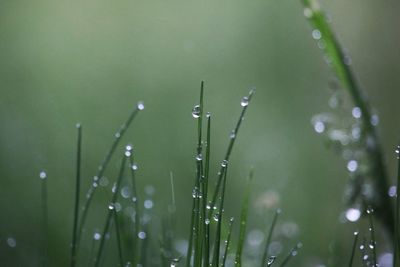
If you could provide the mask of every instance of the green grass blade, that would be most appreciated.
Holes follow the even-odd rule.
[[[42,218],[41,222],[42,226],[42,261],[42,265],[43,267],[47,266],[48,250],[48,197],[47,180],[47,176],[46,172],[42,171],[39,175],[41,179],[41,198],[42,214]]]
[[[97,179],[101,179],[120,141],[133,120],[139,112],[139,111],[144,109],[144,104],[141,102],[139,102],[136,107],[131,113],[125,123],[121,125],[119,130],[114,134],[114,140],[111,146],[101,164],[98,168],[97,174],[96,175]],[[83,210],[81,218],[79,224],[77,241],[79,246],[80,240],[86,220],[91,203],[97,187],[91,185],[86,195],[85,202],[82,209]]]
[[[220,249],[221,236],[222,220],[222,216],[224,204],[227,175],[227,165],[225,165],[224,170],[224,174],[221,191],[220,200],[220,204],[218,212],[218,214],[215,214],[213,218],[217,220],[217,227],[215,237],[214,248],[212,264],[213,267],[219,267]]]
[[[248,210],[250,195],[250,189],[251,183],[253,176],[253,169],[251,169],[248,177],[247,186],[244,194],[244,198],[242,203],[240,219],[240,227],[239,238],[235,259],[235,267],[241,267],[242,265],[242,252],[244,244],[246,231],[247,219]]]
[[[355,233],[354,231],[354,239],[352,249],[351,255],[349,263],[349,267],[352,267],[353,266],[353,262],[357,246],[358,239],[359,233],[357,230]]]
[[[133,204],[135,211],[135,220],[134,225],[133,242],[132,261],[132,265],[135,266],[138,264],[139,260],[139,247],[138,236],[140,229],[140,225],[141,211],[139,203],[139,197],[137,193],[136,176],[135,174],[137,169],[137,165],[134,162],[132,147],[132,146],[128,145],[127,148],[129,164],[130,174],[131,174],[132,194],[132,198]]]
[[[78,134],[77,141],[77,146],[76,169],[76,174],[75,197],[74,209],[73,228],[72,238],[71,251],[71,257],[70,266],[72,267],[76,266],[77,256],[77,231],[79,216],[79,208],[80,188],[81,166],[81,157],[82,135],[82,128],[80,124],[77,124],[76,126]]]
[[[317,39],[322,45],[323,49],[332,69],[337,76],[341,84],[351,95],[354,105],[360,108],[362,115],[363,127],[362,132],[362,136],[368,136],[375,145],[368,148],[368,155],[373,164],[372,169],[374,180],[374,185],[381,199],[378,200],[374,203],[367,203],[375,208],[377,214],[383,223],[390,236],[394,236],[394,218],[392,206],[389,196],[387,195],[387,191],[389,180],[385,167],[383,155],[376,128],[372,123],[372,113],[367,99],[365,93],[359,85],[356,80],[347,59],[348,57],[344,52],[334,33],[318,0],[302,0],[305,7],[304,13],[309,20],[317,35]]]
[[[291,259],[296,256],[297,256],[298,252],[298,250],[303,246],[301,245],[303,244],[299,243],[297,244],[293,247],[289,253],[285,258],[281,264],[280,267],[282,267],[286,266]]]
[[[228,235],[225,244],[225,248],[224,253],[222,259],[221,267],[225,267],[226,261],[230,246],[230,242],[231,238],[232,228],[234,220],[234,218],[232,217],[229,222]]]
[[[211,114],[207,112],[206,118],[207,116],[207,123],[206,146],[206,153],[204,170],[203,189],[203,199],[202,212],[204,220],[203,219],[204,229],[204,244],[203,263],[203,267],[209,267],[210,247],[210,219],[207,215],[206,208],[207,210],[208,192],[209,171],[210,167],[211,135]]]
[[[398,267],[399,260],[400,240],[400,235],[399,231],[400,223],[400,216],[399,212],[400,206],[400,144],[395,151],[397,156],[398,166],[397,178],[396,193],[395,217],[395,234],[393,246],[394,253],[393,254],[393,265],[394,267]]]
[[[108,212],[107,214],[106,221],[101,237],[97,255],[94,260],[94,266],[97,267],[99,266],[101,257],[103,253],[105,243],[106,239],[105,237],[106,235],[109,231],[110,223],[111,225],[113,211],[115,208],[114,206],[117,200],[118,195],[120,190],[120,186],[122,179],[126,160],[126,156],[124,155],[121,162],[121,165],[114,192],[113,192],[110,204],[108,208]]]
[[[266,242],[265,247],[264,253],[263,254],[261,263],[260,267],[264,267],[266,262],[267,262],[268,256],[268,251],[271,241],[274,229],[278,218],[281,211],[280,209],[277,209],[274,214],[273,220],[271,224]]]
[[[223,162],[227,163],[228,161],[229,163],[230,156],[238,134],[241,124],[243,120],[249,104],[255,91],[253,88],[249,93],[249,95],[244,97],[241,102],[242,110],[238,120],[235,127],[230,136],[230,140]],[[214,207],[217,200],[222,181],[222,177],[224,176],[224,172],[225,170],[223,166],[225,164],[221,164],[220,171],[218,172],[217,183],[213,193],[210,205],[209,216],[207,217],[211,218],[214,210],[213,207]]]
[[[368,216],[369,220],[369,226],[370,238],[371,238],[370,242],[369,247],[372,251],[372,262],[373,260],[372,266],[377,266],[377,261],[376,248],[375,229],[373,221],[373,212],[374,212],[372,208],[368,208],[367,211]]]
[[[117,246],[119,262],[121,267],[124,267],[123,253],[121,240],[121,236],[118,219],[118,215],[116,210],[114,207],[113,211],[113,215],[115,227],[116,232]]]

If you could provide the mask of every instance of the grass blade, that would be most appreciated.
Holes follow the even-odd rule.
[[[249,95],[244,97],[241,102],[242,110],[238,120],[235,127],[230,136],[230,141],[223,162],[227,163],[228,162],[234,145],[237,138],[238,133],[245,114],[252,97],[255,92],[255,90],[253,89],[249,91]],[[213,207],[215,206],[221,185],[222,181],[222,177],[224,176],[224,172],[225,170],[223,166],[221,166],[225,164],[221,164],[220,171],[218,172],[217,183],[217,184],[214,191],[210,205],[209,216],[207,217],[211,218],[214,210]]]
[[[227,257],[229,250],[230,246],[229,248],[231,238],[232,228],[234,220],[234,218],[232,217],[229,222],[228,235],[226,240],[224,253],[222,259],[221,267],[225,267]]]
[[[211,138],[211,114],[207,112],[206,118],[207,116],[207,123],[206,146],[206,153],[204,170],[203,189],[203,201],[202,212],[204,220],[203,225],[204,223],[204,243],[203,264],[204,267],[209,267],[210,247],[210,219],[206,211],[207,207],[208,195],[208,185],[210,164]]]
[[[47,176],[46,172],[42,171],[39,175],[41,179],[41,198],[42,214],[42,218],[41,222],[42,226],[42,265],[43,267],[47,266],[48,242],[48,199],[47,180]]]
[[[119,130],[114,135],[114,140],[110,148],[98,169],[95,179],[101,179],[120,141],[133,120],[139,112],[139,111],[144,109],[144,104],[141,102],[139,102],[136,107],[131,113],[125,123],[121,125]],[[86,199],[82,209],[83,211],[79,224],[77,242],[79,246],[80,240],[86,220],[91,203],[95,192],[97,187],[91,185],[86,195]]]
[[[280,267],[282,267],[286,266],[289,261],[294,257],[297,256],[298,252],[298,250],[303,246],[301,245],[303,244],[299,243],[297,244],[295,245],[297,246],[294,246],[286,257],[281,264]]]
[[[123,253],[122,248],[121,237],[119,225],[118,219],[118,215],[116,210],[114,207],[113,211],[113,215],[116,232],[117,246],[119,262],[121,267],[124,267]]]
[[[76,126],[78,133],[77,142],[77,146],[76,169],[76,175],[75,198],[74,208],[73,229],[72,237],[71,252],[71,257],[70,266],[72,267],[76,266],[77,257],[76,252],[77,254],[77,231],[79,216],[79,208],[80,188],[81,166],[81,156],[82,134],[82,128],[80,124],[77,124]]]
[[[265,249],[263,254],[261,263],[261,267],[263,267],[265,266],[265,262],[267,262],[268,256],[268,251],[271,241],[273,233],[278,217],[281,212],[280,208],[279,210],[278,208],[275,212],[272,223],[270,227],[267,239],[265,246]]]
[[[400,144],[395,151],[397,156],[398,166],[397,178],[396,193],[395,217],[395,234],[393,247],[394,251],[393,256],[393,265],[394,267],[398,267],[399,260],[400,240],[400,235],[399,230],[400,224],[399,226],[400,220],[400,216],[399,212],[400,206]]]
[[[365,93],[359,85],[356,80],[347,59],[348,59],[329,24],[318,0],[302,0],[305,7],[304,13],[309,20],[312,26],[316,32],[318,37],[318,42],[323,44],[323,49],[332,69],[338,78],[341,84],[351,95],[354,105],[360,109],[362,114],[361,118],[363,122],[362,129],[362,136],[372,139],[373,146],[368,147],[368,156],[373,164],[372,169],[374,180],[374,186],[381,198],[374,203],[367,203],[375,208],[378,216],[382,221],[386,229],[390,236],[394,236],[394,217],[391,202],[387,193],[388,183],[389,179],[386,172],[382,150],[376,129],[372,122],[372,113],[367,99]]]
[[[357,230],[355,233],[354,231],[354,239],[352,249],[351,255],[349,263],[349,267],[352,267],[353,266],[353,262],[357,246],[358,239],[359,233]]]
[[[371,237],[370,243],[368,247],[372,250],[372,262],[373,260],[372,266],[377,266],[377,262],[376,247],[375,230],[372,215],[373,217],[373,212],[374,212],[372,208],[368,208],[367,211],[368,216],[369,220],[369,225],[370,239]]]
[[[247,219],[248,210],[250,195],[250,189],[251,183],[253,176],[253,169],[251,169],[248,178],[246,190],[244,194],[244,198],[242,203],[240,221],[240,228],[238,245],[235,260],[235,267],[241,267],[242,265],[242,252],[244,244],[246,231]]]
[[[219,265],[220,249],[221,233],[222,221],[223,205],[224,207],[225,192],[227,176],[227,165],[225,165],[224,170],[224,174],[220,198],[220,204],[218,212],[219,213],[214,215],[214,219],[216,219],[217,223],[217,227],[215,237],[214,248],[212,264],[213,267],[218,267]]]
[[[96,258],[94,259],[94,263],[95,267],[98,267],[100,263],[101,256],[102,256],[106,238],[105,237],[106,235],[109,231],[109,229],[112,219],[113,210],[115,209],[114,205],[117,199],[119,193],[121,181],[123,176],[126,159],[125,154],[122,159],[121,165],[114,192],[113,192],[111,201],[109,206],[105,224],[104,229],[101,236],[98,252]]]

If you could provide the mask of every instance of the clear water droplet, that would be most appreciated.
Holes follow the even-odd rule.
[[[126,157],[130,157],[131,155],[131,151],[127,151],[129,150],[125,151],[125,155]]]
[[[209,112],[207,112],[206,115],[207,118],[210,118],[211,117],[211,113]]]
[[[200,117],[201,112],[201,108],[200,105],[195,105],[192,110],[192,114],[193,118],[197,118],[196,119]]]
[[[397,191],[397,187],[394,185],[390,187],[388,191],[388,195],[391,197],[396,197]]]
[[[97,232],[95,232],[93,236],[93,239],[96,240],[100,240],[101,238],[101,234]]]
[[[138,237],[143,240],[144,239],[146,238],[146,233],[142,231],[138,233]]]
[[[134,169],[134,171],[138,170],[138,165],[135,163],[133,163],[131,167],[133,171]]]
[[[110,203],[108,207],[109,210],[114,210],[115,208],[115,204],[114,203]]]
[[[132,151],[133,149],[132,145],[127,145],[126,148],[127,151]]]
[[[347,220],[351,222],[355,222],[359,220],[361,216],[361,211],[359,209],[355,208],[350,208],[345,212],[345,216]]]
[[[310,8],[306,7],[308,8],[305,8],[303,13],[305,17],[309,19],[310,18],[313,16],[313,12]]]
[[[17,244],[16,240],[14,240],[16,239],[12,237],[8,237],[7,240],[7,245],[12,248],[15,248]]]
[[[197,161],[202,161],[203,159],[203,158],[202,154],[198,154],[198,156],[197,154],[195,158],[196,160]]]
[[[355,160],[351,160],[347,163],[347,167],[348,171],[353,172],[355,172],[358,168],[358,162]]]
[[[272,265],[275,261],[276,260],[276,256],[270,256],[267,261],[267,267]]]
[[[236,137],[236,133],[235,130],[232,130],[230,133],[229,137],[231,138],[229,139],[234,139]]]
[[[210,220],[208,219],[209,218],[205,219],[205,224],[208,225],[210,224]]]
[[[145,107],[144,102],[140,101],[137,103],[137,109],[140,110],[144,110]]]
[[[46,179],[47,177],[47,173],[45,171],[41,171],[39,174],[40,179]]]
[[[121,190],[121,196],[126,199],[130,197],[131,196],[131,192],[130,187],[126,186],[124,186]]]
[[[321,30],[315,29],[312,31],[312,35],[313,39],[318,40],[320,40],[322,36],[321,32],[319,31]]]
[[[146,209],[150,209],[153,208],[154,204],[152,200],[148,199],[144,201],[144,206]]]
[[[352,110],[352,116],[357,119],[361,118],[362,114],[361,109],[358,107],[354,107]]]
[[[367,214],[372,214],[374,211],[375,210],[371,207],[370,207],[366,210]]]
[[[314,130],[318,133],[323,133],[325,130],[325,126],[324,122],[320,121],[315,121],[314,126]]]
[[[241,101],[241,103],[240,103],[242,107],[244,107],[248,106],[249,102],[249,97],[248,96],[244,96]]]
[[[223,160],[221,163],[221,167],[225,167],[223,168],[227,167],[228,163],[228,161],[227,160]]]
[[[213,217],[214,221],[218,222],[219,220],[219,214],[214,214]]]

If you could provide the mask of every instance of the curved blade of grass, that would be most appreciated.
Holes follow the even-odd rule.
[[[359,233],[357,230],[355,233],[354,231],[354,239],[352,249],[351,255],[349,263],[349,267],[352,267],[353,266],[353,262],[357,246],[358,239]]]
[[[81,166],[81,155],[82,133],[82,128],[80,124],[76,125],[78,135],[77,140],[77,146],[76,169],[76,175],[75,198],[74,208],[73,229],[72,236],[71,253],[71,257],[70,266],[72,267],[76,266],[76,262],[77,260],[76,256],[77,248],[77,229],[79,217],[79,208],[80,188]]]
[[[373,146],[368,147],[369,157],[373,165],[373,170],[375,182],[374,186],[378,192],[378,194],[381,198],[378,203],[368,203],[369,205],[373,204],[376,211],[391,237],[394,233],[394,217],[391,203],[387,191],[389,179],[386,172],[382,150],[376,129],[372,122],[372,117],[368,101],[364,92],[357,82],[350,67],[346,59],[347,55],[345,54],[332,29],[327,21],[325,14],[321,8],[318,0],[302,0],[305,7],[304,13],[309,20],[311,24],[319,33],[320,37],[317,42],[323,42],[323,49],[330,63],[330,65],[342,85],[351,95],[354,105],[360,108],[362,115],[363,127],[362,134],[372,140]]]
[[[200,101],[198,119],[198,125],[197,129],[198,133],[197,149],[196,162],[196,170],[195,185],[193,190],[192,211],[189,241],[186,262],[186,266],[190,266],[191,261],[193,252],[193,244],[194,246],[194,259],[195,265],[199,259],[201,259],[201,255],[200,251],[201,245],[201,239],[199,236],[199,228],[202,227],[200,209],[200,201],[199,194],[201,194],[200,183],[201,177],[203,172],[202,155],[202,127],[203,107],[204,87],[204,83],[202,80],[200,91]]]
[[[271,225],[269,231],[267,239],[265,246],[265,249],[262,258],[261,265],[259,266],[263,267],[265,266],[265,262],[267,262],[268,255],[268,251],[271,241],[273,233],[278,217],[281,212],[281,210],[279,209],[277,209],[274,214],[273,220]]]
[[[241,267],[242,265],[242,252],[244,244],[246,231],[247,219],[248,210],[250,195],[250,188],[253,175],[254,172],[252,167],[250,171],[248,178],[247,185],[244,195],[244,198],[242,203],[240,221],[240,227],[239,238],[235,259],[235,267]]]
[[[98,169],[96,176],[99,180],[102,177],[120,141],[133,120],[139,112],[141,110],[143,110],[144,106],[142,102],[139,102],[136,107],[131,113],[125,123],[121,125],[119,130],[114,135],[114,140],[110,148]],[[86,220],[91,203],[95,192],[97,187],[91,185],[86,195],[86,199],[84,204],[82,208],[83,212],[79,224],[77,242],[79,246],[80,240]]]
[[[119,262],[121,267],[124,267],[123,253],[122,249],[121,236],[118,219],[118,215],[115,208],[111,211],[113,211],[113,215],[116,232],[117,246]]]
[[[280,267],[282,267],[286,266],[289,261],[298,254],[298,250],[301,248],[302,244],[300,243],[297,244],[293,247],[289,253],[285,258],[281,264]]]
[[[225,162],[229,162],[229,159],[239,131],[241,124],[244,119],[244,116],[254,93],[255,93],[255,89],[251,89],[247,97],[245,97],[246,102],[243,102],[242,109],[241,113],[237,122],[235,128],[232,132],[229,144],[224,159]],[[208,217],[211,218],[214,210],[213,207],[214,207],[217,200],[218,194],[221,186],[222,178],[224,175],[224,170],[225,170],[223,166],[222,167],[221,165],[219,173],[218,171],[217,183],[213,193],[211,201],[210,206],[211,207],[208,213]]]
[[[229,248],[231,238],[232,228],[234,220],[234,218],[232,217],[229,222],[229,225],[227,238],[226,240],[224,253],[222,259],[221,267],[225,267],[227,257],[229,250],[230,246]]]
[[[222,221],[223,205],[224,207],[225,192],[227,176],[227,166],[225,166],[224,169],[224,174],[221,191],[220,200],[220,204],[218,212],[219,213],[215,215],[217,220],[217,227],[215,237],[214,248],[212,264],[213,267],[219,267],[220,249],[221,233]]]
[[[132,191],[133,207],[134,205],[135,213],[134,231],[133,238],[133,246],[132,265],[135,266],[138,264],[139,260],[138,236],[140,229],[140,222],[141,214],[139,202],[139,197],[137,193],[136,178],[135,174],[136,170],[136,165],[135,165],[132,153],[128,153],[129,157],[128,156],[129,162],[129,167],[131,175]]]
[[[106,219],[106,221],[103,232],[101,236],[100,242],[97,255],[95,259],[94,258],[94,263],[95,267],[98,267],[100,263],[101,256],[102,256],[106,238],[105,237],[106,235],[109,231],[109,229],[112,219],[113,210],[116,208],[112,205],[114,205],[117,199],[120,189],[120,187],[124,171],[124,170],[126,159],[125,155],[124,155],[121,162],[121,165],[115,188],[115,191],[113,192],[111,200]]]

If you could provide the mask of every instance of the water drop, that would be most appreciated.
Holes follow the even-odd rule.
[[[197,161],[202,161],[203,157],[202,154],[198,154],[198,156],[197,154],[195,158],[196,160]]]
[[[227,160],[223,160],[221,163],[221,167],[225,167],[223,168],[227,167],[228,163],[228,161]]]
[[[350,160],[347,164],[347,169],[351,172],[355,172],[358,168],[358,162],[355,160]]]
[[[134,169],[134,171],[138,170],[138,165],[135,163],[133,163],[131,167],[133,171]]]
[[[174,259],[172,259],[170,265],[170,267],[174,267],[178,266],[178,263],[180,259],[176,258]]]
[[[109,210],[114,210],[115,206],[115,204],[114,203],[110,203],[108,207]]]
[[[138,237],[143,240],[144,239],[146,238],[146,233],[142,231],[138,233]]]
[[[200,105],[195,105],[192,110],[192,114],[193,118],[197,118],[196,119],[200,117],[201,111]]]
[[[140,101],[137,103],[137,109],[140,110],[144,110],[145,106],[144,107],[144,102]]]
[[[207,118],[210,118],[211,117],[211,113],[209,112],[207,112],[206,115]]]
[[[131,195],[131,191],[129,187],[128,186],[124,186],[121,190],[121,196],[126,199],[130,197]]]
[[[361,109],[358,107],[354,107],[352,110],[352,116],[357,119],[361,118],[362,114]]]
[[[276,260],[276,256],[270,256],[267,261],[267,267],[272,265],[275,261]]]
[[[219,214],[215,214],[213,217],[214,221],[218,222],[219,218]]]
[[[127,151],[132,151],[133,148],[132,145],[127,145],[126,148]]]
[[[309,8],[305,8],[303,14],[304,12],[304,16],[307,18],[311,18],[313,15],[313,11]]]
[[[391,186],[388,191],[388,195],[391,197],[396,197],[397,188],[394,184],[394,186]]]
[[[125,155],[126,157],[130,157],[131,156],[131,152],[127,150],[126,152],[125,150]]]
[[[355,236],[356,236],[360,233],[357,231],[356,231],[352,234]]]
[[[17,244],[16,240],[14,239],[16,238],[10,237],[8,238],[7,239],[7,245],[12,248],[15,248]]]
[[[47,173],[45,171],[41,171],[39,174],[40,179],[46,179],[47,177]]]
[[[144,201],[144,206],[146,209],[150,209],[153,208],[154,204],[152,200],[148,199]]]
[[[345,215],[347,220],[351,222],[355,222],[359,220],[361,215],[361,211],[358,209],[354,208],[350,208],[346,211]]]
[[[229,137],[231,138],[229,139],[234,139],[236,137],[236,133],[235,130],[232,130],[230,133]]]
[[[242,107],[244,107],[248,106],[249,102],[249,97],[246,96],[242,98],[241,103],[240,103]]]
[[[312,35],[313,39],[317,40],[321,39],[322,35],[320,31],[321,30],[315,29],[312,31]]]
[[[101,234],[97,232],[95,232],[93,236],[93,239],[96,240],[100,240],[101,238]]]
[[[379,116],[375,114],[374,113],[371,117],[371,123],[373,126],[377,126],[379,123]]]
[[[316,121],[314,124],[314,130],[318,133],[323,133],[325,130],[325,124],[321,121]]]
[[[208,225],[210,224],[210,220],[208,219],[209,218],[205,219],[205,224]]]
[[[370,207],[366,210],[367,214],[372,214],[374,211],[372,207]]]
[[[132,197],[132,202],[135,202],[133,203],[137,202],[137,198],[136,197]]]

